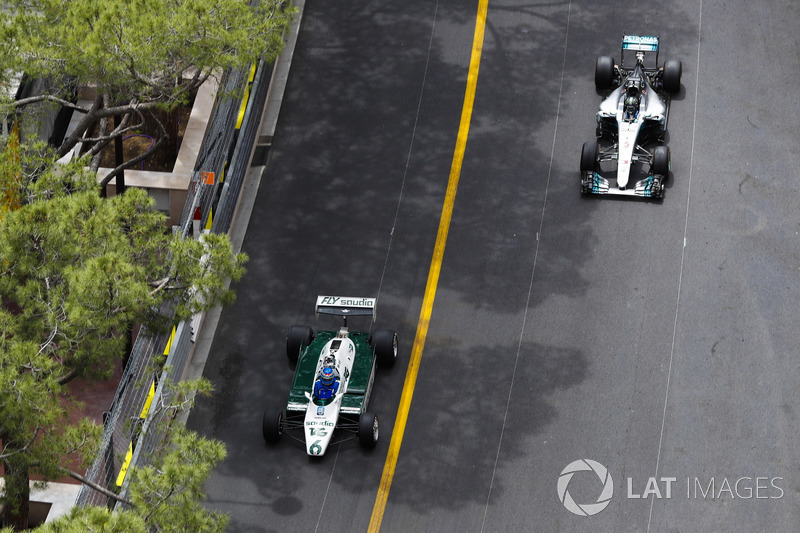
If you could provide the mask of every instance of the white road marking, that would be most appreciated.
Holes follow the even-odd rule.
[[[671,383],[671,379],[677,331],[677,325],[680,307],[681,287],[685,261],[686,248],[691,190],[696,133],[700,68],[700,49],[702,26],[702,12],[703,4],[701,0],[699,6],[698,29],[698,40],[696,64],[695,98],[689,172],[687,192],[686,210],[684,228],[684,245],[680,265],[672,340],[669,360],[661,427],[655,468],[654,477],[658,475],[663,442],[667,407],[669,399],[669,390]],[[651,526],[655,498],[651,498],[647,529],[649,533]]]
[[[481,532],[485,531],[489,505],[491,497],[505,430],[520,356],[522,343],[527,321],[533,287],[541,233],[543,228],[548,193],[553,169],[560,111],[564,85],[564,75],[566,70],[567,48],[571,10],[571,0],[568,7],[561,76],[553,137],[550,160],[540,218],[539,228],[536,234],[536,242],[525,309],[519,335],[518,344],[505,408],[490,482],[485,505],[483,521],[481,527]]]

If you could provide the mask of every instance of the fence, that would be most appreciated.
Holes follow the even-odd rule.
[[[179,382],[193,351],[193,334],[191,322],[181,322],[169,334],[159,334],[142,329],[137,337],[110,410],[104,418],[105,426],[100,451],[84,477],[90,481],[126,496],[128,491],[127,468],[132,465],[145,465],[164,440],[164,411],[156,407],[169,402],[169,383]],[[199,153],[190,184],[189,193],[176,229],[184,238],[189,236],[195,214],[199,208],[202,221],[211,221],[211,232],[228,233],[250,160],[251,149],[255,142],[267,97],[272,68],[262,60],[253,70],[229,71],[224,75]],[[115,501],[84,484],[75,503],[80,506],[93,505],[113,506]],[[241,94],[247,83],[251,84],[245,103],[228,95]],[[162,309],[166,316],[171,317],[170,309]],[[244,113],[239,122],[243,105]]]

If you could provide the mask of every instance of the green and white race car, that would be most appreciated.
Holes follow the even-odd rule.
[[[379,329],[371,333],[349,331],[347,324],[348,317],[369,316],[375,321],[375,298],[319,296],[316,303],[316,313],[343,317],[344,325],[336,331],[314,331],[308,326],[292,326],[287,333],[286,348],[290,363],[296,367],[286,407],[270,407],[265,410],[262,423],[263,438],[269,443],[277,443],[284,433],[305,443],[308,456],[324,456],[336,429],[341,437],[337,442],[357,437],[363,448],[374,448],[379,434],[378,417],[367,410],[377,366],[392,367],[396,362],[398,350],[397,334],[391,330]],[[304,439],[295,436],[287,429],[304,429]]]

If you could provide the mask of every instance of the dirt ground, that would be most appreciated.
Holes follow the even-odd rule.
[[[132,169],[163,172],[171,172],[174,165],[192,108],[191,104],[179,108],[177,114],[178,125],[177,132],[177,139],[168,139],[152,154],[148,158],[134,166]],[[146,124],[141,130],[134,133],[130,133],[125,136],[123,142],[123,160],[129,160],[147,151],[154,143],[157,135],[155,126]],[[114,168],[114,146],[112,142],[101,153],[101,168]]]

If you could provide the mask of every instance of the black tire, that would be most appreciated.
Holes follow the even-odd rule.
[[[264,438],[267,443],[273,444],[278,442],[283,432],[284,413],[282,409],[271,407],[265,410],[262,421],[262,433]]]
[[[581,172],[595,171],[599,155],[599,146],[597,142],[589,141],[582,145],[580,168]]]
[[[652,174],[666,176],[668,175],[670,168],[670,160],[671,156],[669,148],[666,146],[659,146],[654,149],[652,168]]]
[[[369,412],[365,412],[360,415],[358,425],[358,438],[361,446],[366,449],[373,449],[377,443],[379,435],[379,423],[377,415]]]
[[[671,94],[676,94],[680,91],[682,71],[682,62],[675,60],[669,60],[665,62],[663,74],[663,87],[665,91]]]
[[[375,331],[372,335],[370,344],[373,348],[379,366],[384,367],[392,367],[396,362],[398,351],[398,340],[396,332],[390,330],[383,329]]]
[[[309,326],[303,326],[293,325],[288,330],[286,338],[286,348],[287,356],[292,365],[296,365],[302,349],[310,344],[314,338],[314,332]]]
[[[614,58],[607,56],[601,56],[597,58],[595,68],[595,81],[596,89],[600,91],[605,91],[612,87],[614,79],[615,65]]]

